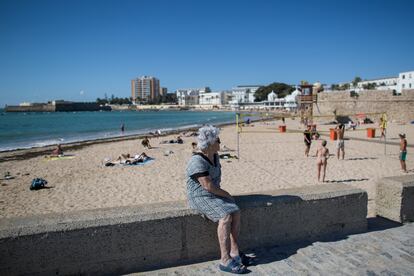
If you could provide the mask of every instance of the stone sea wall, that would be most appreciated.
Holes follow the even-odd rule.
[[[69,213],[55,214],[18,218],[0,219],[0,275],[117,275],[219,258],[219,251],[217,237],[217,224],[207,220],[188,208],[185,201],[178,201],[125,207],[91,210]],[[235,197],[242,214],[240,245],[244,249],[288,244],[299,241],[311,242],[323,239],[345,237],[350,234],[364,232],[367,228],[367,192],[340,184],[329,184],[309,187],[264,192],[260,194],[241,195]]]
[[[55,105],[51,104],[40,104],[29,106],[6,106],[5,109],[6,112],[63,112],[84,111],[97,111],[101,110],[110,111],[112,107],[108,106],[101,106],[97,103],[77,102],[71,103],[56,103]]]
[[[372,113],[387,113],[389,122],[404,122],[406,123],[414,120],[414,90],[403,90],[401,95],[393,95],[392,91],[371,90],[367,90],[354,95],[349,91],[344,91],[322,92],[317,95],[317,104],[314,104],[313,109],[313,116],[322,116],[317,121],[325,121],[335,118],[333,117],[335,110],[337,115],[348,115],[361,113],[365,113],[373,121],[377,122],[381,114],[369,115]],[[354,120],[356,116],[349,116]]]

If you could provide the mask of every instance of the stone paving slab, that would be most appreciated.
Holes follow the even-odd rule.
[[[252,251],[258,258],[257,265],[249,267],[250,275],[414,275],[414,222],[401,226],[386,222],[389,226],[384,226],[383,221],[378,224],[370,227],[369,232],[345,237],[343,239],[320,241],[312,243],[304,243],[280,247],[262,248]],[[139,273],[129,274],[132,275],[232,275],[218,270],[219,260],[206,262]]]

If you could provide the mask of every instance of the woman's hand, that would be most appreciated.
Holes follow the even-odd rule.
[[[230,194],[226,191],[222,189],[217,187],[213,184],[211,179],[210,176],[202,176],[197,178],[202,187],[209,192],[221,197],[230,198],[228,199],[234,200]]]

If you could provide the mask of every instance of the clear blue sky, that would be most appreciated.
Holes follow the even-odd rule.
[[[390,76],[394,76],[403,71],[414,70],[414,1],[380,0],[294,1],[234,0],[183,1],[178,0],[132,1],[55,0],[51,1],[35,0],[0,0],[0,106],[27,101],[43,101],[57,99],[90,101],[111,94],[120,97],[130,97],[130,80],[136,76],[149,75],[157,77],[170,92],[182,88],[210,86],[214,90],[228,89],[239,84],[268,84],[275,81],[295,84],[303,80],[313,82],[334,83],[350,80],[357,76],[365,79]]]

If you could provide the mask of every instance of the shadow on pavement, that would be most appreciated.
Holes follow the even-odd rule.
[[[300,249],[310,246],[315,242],[333,242],[342,240],[346,240],[349,236],[366,233],[378,231],[382,231],[387,229],[394,228],[402,226],[402,224],[380,217],[367,218],[368,227],[367,231],[353,234],[349,235],[325,237],[311,242],[300,242],[292,244],[281,246],[274,246],[254,249],[246,252],[256,256],[255,265],[265,264],[280,261],[287,259],[291,256],[296,254]]]
[[[382,217],[376,216],[378,217],[367,218],[368,226],[368,232],[380,231],[392,228],[394,228],[402,226],[402,224],[397,222],[392,221]]]

